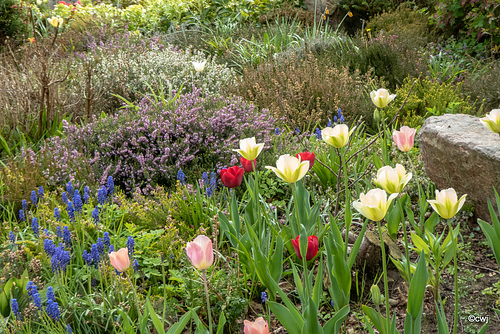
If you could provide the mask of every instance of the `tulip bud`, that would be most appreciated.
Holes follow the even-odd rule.
[[[110,252],[109,255],[110,261],[112,266],[119,272],[125,272],[130,266],[130,261],[128,252],[128,248],[122,248],[116,252]]]
[[[309,261],[315,257],[317,255],[319,247],[319,241],[317,237],[318,236],[312,235],[307,238],[308,245],[307,246],[306,260]],[[292,244],[297,256],[301,259],[302,259],[299,240],[300,240],[300,236],[299,234],[296,238],[291,240]]]
[[[374,221],[378,221],[382,220],[385,216],[392,200],[397,197],[398,193],[393,193],[387,198],[386,190],[378,189],[372,189],[365,194],[361,192],[360,199],[353,203],[354,208],[360,213],[367,218]]]
[[[389,95],[389,92],[385,89],[378,89],[377,91],[373,91],[369,94],[374,104],[379,108],[383,108],[387,106],[396,96],[395,94],[393,95]]]
[[[244,173],[244,169],[239,167],[240,166],[234,166],[229,168],[221,170],[221,179],[224,185],[228,188],[234,188],[240,186],[242,182],[242,178]]]
[[[208,269],[213,263],[214,258],[213,254],[212,241],[207,237],[203,235],[200,235],[195,238],[193,242],[188,242],[186,246],[186,252],[192,263],[194,267],[200,270]]]
[[[414,144],[414,138],[416,131],[417,130],[413,128],[409,128],[408,126],[402,126],[399,131],[394,130],[393,135],[393,139],[395,142],[399,150],[403,152],[407,152],[411,150],[413,148]]]
[[[308,151],[296,154],[296,156],[298,159],[300,155],[300,161],[309,161],[309,170],[312,168],[315,162],[315,154],[311,152],[306,152]]]
[[[485,117],[480,119],[481,123],[490,130],[495,133],[500,133],[500,109],[494,109]]]
[[[309,169],[309,161],[301,161],[300,155],[298,159],[287,154],[280,156],[276,164],[277,167],[267,166],[265,167],[274,171],[276,175],[288,183],[294,183],[298,181],[304,177],[307,173]]]
[[[464,195],[458,200],[456,192],[453,188],[451,188],[444,190],[440,191],[436,190],[435,192],[436,196],[436,200],[428,200],[428,201],[436,212],[444,219],[449,219],[455,216],[456,214],[461,208],[465,202],[467,195]]]
[[[269,334],[269,328],[267,323],[262,317],[258,317],[254,322],[247,321],[249,320],[244,320],[244,334]]]
[[[376,285],[372,285],[370,290],[373,303],[376,305],[380,305],[382,302],[382,296],[379,287]]]
[[[254,136],[251,138],[246,138],[239,141],[240,147],[240,149],[234,149],[232,150],[237,152],[244,158],[251,161],[255,160],[263,149],[264,143],[261,143],[257,144]]]

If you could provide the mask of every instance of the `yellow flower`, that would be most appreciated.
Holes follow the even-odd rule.
[[[351,17],[353,17],[353,13],[352,12],[348,12],[348,16]]]
[[[458,201],[456,191],[452,188],[440,191],[436,190],[436,200],[428,200],[428,201],[436,212],[444,219],[449,219],[455,216],[458,211],[460,210],[464,203],[467,195],[463,195]]]
[[[322,18],[322,19],[326,20],[326,17],[323,13]]]
[[[274,171],[276,175],[288,183],[294,183],[298,181],[304,177],[307,173],[309,169],[309,161],[301,161],[300,154],[298,158],[286,154],[280,156],[276,164],[277,167],[267,166],[265,167]]]
[[[398,193],[394,193],[387,197],[385,190],[380,189],[376,188],[378,189],[373,189],[367,192],[367,194],[361,193],[360,199],[353,203],[354,208],[360,213],[367,218],[373,221],[378,221],[382,220],[385,216],[390,205],[393,199],[397,197]]]
[[[366,29],[367,32],[371,31],[371,29],[367,28],[369,29]]]
[[[28,38],[29,42],[31,43],[35,43],[35,39],[33,36],[32,38]]]
[[[336,148],[340,148],[344,147],[347,143],[351,134],[354,130],[354,127],[350,132],[347,125],[343,124],[338,124],[334,128],[328,127],[324,128],[321,132],[322,138],[326,143],[335,147]]]
[[[53,17],[46,20],[53,26],[57,28],[62,26],[63,22],[63,18],[57,17]]]
[[[328,8],[326,8],[325,12],[328,16],[329,12]]]
[[[401,164],[397,164],[395,168],[389,166],[385,166],[381,168],[377,171],[377,178],[373,179],[373,183],[378,187],[384,189],[387,193],[391,194],[396,193],[400,193],[412,177],[412,173],[407,174],[405,169]]]
[[[256,144],[255,136],[251,138],[246,138],[239,141],[240,147],[240,149],[234,149],[232,150],[237,152],[244,158],[251,161],[255,160],[262,150],[264,145],[264,143]]]

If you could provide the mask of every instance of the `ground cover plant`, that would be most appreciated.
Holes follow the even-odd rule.
[[[327,2],[149,1],[131,2],[0,2],[0,36],[9,36],[1,46],[0,63],[1,162],[0,173],[0,332],[14,333],[498,333],[500,196],[490,200],[488,221],[476,219],[470,197],[452,189],[438,189],[425,172],[416,135],[427,118],[455,112],[478,116],[489,132],[500,133],[498,67],[498,4],[485,1],[364,2],[349,0]]]

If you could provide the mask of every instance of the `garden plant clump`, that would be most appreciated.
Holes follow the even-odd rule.
[[[500,5],[490,1],[432,0],[405,2],[343,0],[334,2],[286,1],[156,1],[94,2],[0,1],[0,215],[0,333],[292,333],[499,333],[500,268],[500,184],[484,179],[485,193],[491,193],[488,216],[475,217],[473,193],[432,183],[423,165],[424,142],[417,137],[427,119],[448,114],[468,114],[484,132],[481,138],[500,141],[499,37],[497,23]],[[475,162],[449,161],[454,164]]]

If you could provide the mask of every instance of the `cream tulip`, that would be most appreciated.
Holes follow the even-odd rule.
[[[384,189],[387,193],[391,194],[396,193],[400,193],[412,177],[412,173],[407,174],[405,169],[401,164],[396,164],[395,169],[389,166],[385,166],[381,168],[377,171],[377,178],[373,179],[373,183],[378,187]]]
[[[199,73],[203,71],[207,62],[206,60],[202,62],[192,61],[192,63],[194,67],[195,71]]]
[[[376,91],[371,91],[370,96],[374,104],[379,108],[383,108],[387,106],[396,96],[395,94],[391,95],[389,93],[386,89],[381,88]]]
[[[490,130],[495,133],[500,133],[500,109],[494,109],[485,117],[480,119],[484,126],[488,128]]]
[[[261,143],[257,144],[256,141],[255,137],[251,137],[253,138],[246,138],[239,141],[240,149],[234,149],[232,150],[237,152],[244,158],[251,161],[255,160],[263,149],[264,143]]]
[[[301,161],[301,158],[294,157],[287,154],[279,157],[279,158],[276,164],[277,167],[267,166],[265,167],[274,171],[276,175],[288,183],[294,183],[298,181],[304,177],[307,173],[309,169],[309,161]]]
[[[393,193],[387,199],[387,194],[385,190],[379,189],[372,189],[365,194],[361,192],[360,199],[353,203],[354,208],[360,213],[367,218],[374,221],[378,221],[382,220],[385,216],[390,205],[393,199],[397,197],[398,193]]]
[[[449,219],[455,216],[456,214],[461,208],[465,202],[466,198],[466,194],[462,196],[458,201],[458,198],[456,192],[453,188],[449,188],[441,191],[436,190],[436,200],[428,200],[428,201],[436,212],[444,219]]]
[[[351,134],[354,130],[354,127],[350,132],[347,125],[343,124],[338,124],[334,128],[328,127],[324,128],[321,132],[322,138],[326,143],[336,148],[341,148],[345,146],[348,142]]]

